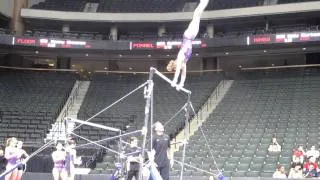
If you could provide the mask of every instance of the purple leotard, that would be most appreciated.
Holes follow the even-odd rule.
[[[63,160],[59,160],[61,161],[56,161],[54,164],[54,168],[56,168],[61,171],[61,170],[65,168],[65,161]]]
[[[181,50],[184,51],[185,60],[186,62],[191,58],[192,52],[192,39],[188,38],[185,36],[184,35],[183,40]]]
[[[18,160],[18,156],[15,148],[7,147],[5,150],[5,152],[7,159],[8,164],[13,165],[17,164]]]
[[[7,159],[7,161],[8,163],[12,165],[13,165],[17,164],[18,160],[18,158],[17,157],[13,157],[9,159]]]

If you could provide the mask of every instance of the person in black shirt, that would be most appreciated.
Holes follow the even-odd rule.
[[[127,176],[127,180],[132,180],[132,179],[134,176],[136,180],[138,180],[139,176],[139,171],[140,167],[139,162],[140,158],[139,153],[140,155],[140,150],[138,147],[138,139],[135,137],[131,137],[130,141],[130,145],[126,150],[126,155],[128,156],[127,163],[127,170],[128,174]]]
[[[169,180],[169,168],[173,166],[173,153],[170,152],[170,139],[168,135],[164,133],[164,127],[160,122],[156,122],[154,125],[155,134],[153,138],[153,149],[155,152],[154,161],[157,165],[157,168],[163,180]]]

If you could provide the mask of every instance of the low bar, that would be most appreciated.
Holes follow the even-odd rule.
[[[69,121],[82,124],[95,127],[100,128],[106,130],[115,131],[113,132],[118,132],[121,130],[116,128],[110,127],[109,127],[93,123],[85,121],[79,120],[74,118],[66,117],[65,120],[68,121]]]

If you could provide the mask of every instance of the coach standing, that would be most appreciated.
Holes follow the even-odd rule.
[[[154,125],[155,134],[153,138],[153,148],[155,152],[155,155],[154,160],[157,165],[157,168],[163,180],[169,180],[169,173],[170,165],[172,168],[173,164],[173,153],[171,153],[170,148],[170,139],[168,135],[164,133],[164,127],[160,122],[156,122]]]

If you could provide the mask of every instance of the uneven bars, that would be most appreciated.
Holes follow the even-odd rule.
[[[122,154],[116,151],[111,149],[99,144],[92,141],[82,136],[76,134],[72,132],[70,133],[73,134],[73,135],[85,140],[91,143],[104,149],[114,153],[118,155],[122,155]]]
[[[1,174],[0,175],[0,179],[2,179],[3,177],[3,180],[5,176],[10,173],[21,165],[25,164],[21,162],[18,163],[10,169],[6,171]]]
[[[74,122],[86,125],[95,127],[100,128],[106,130],[115,131],[113,132],[118,132],[121,130],[116,128],[100,125],[95,123],[93,123],[89,122],[80,120],[74,118],[66,117],[65,120],[68,121]]]
[[[172,82],[172,81],[156,69],[157,68],[151,67],[150,69],[152,70],[160,77],[164,80],[168,82],[170,85]],[[188,94],[191,94],[191,91],[187,89],[183,88],[185,87],[180,87],[182,88],[179,90],[181,90]]]
[[[92,141],[95,143],[98,143],[107,141],[122,137],[137,133],[143,131],[141,130],[137,130],[135,131],[134,131],[120,135],[115,136],[106,138],[101,140],[96,141]],[[76,146],[77,148],[85,146],[92,144],[93,143],[85,143],[87,144],[83,144]]]
[[[111,104],[109,105],[105,108],[100,111],[91,117],[89,119],[85,120],[87,122],[91,120],[99,115],[105,111],[112,107],[116,104],[120,102],[124,99],[140,89],[148,84],[148,82],[145,82],[139,86],[119,99],[115,101]],[[76,128],[77,129],[82,126],[82,124],[77,126],[73,129],[73,132]]]

